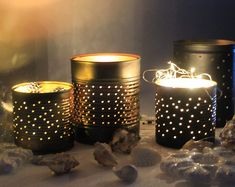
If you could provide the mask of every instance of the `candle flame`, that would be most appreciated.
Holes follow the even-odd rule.
[[[96,53],[98,54],[93,54],[81,55],[76,57],[75,60],[91,62],[116,62],[129,61],[134,60],[138,57],[134,56],[125,54],[106,53]]]
[[[190,89],[197,88],[208,88],[214,85],[215,84],[214,81],[210,81],[210,80],[195,78],[197,79],[187,78],[170,78],[168,79],[163,79],[159,81],[157,81],[157,84],[162,86],[176,88],[192,88]]]
[[[195,72],[195,68],[193,66],[191,69],[191,73],[194,73]]]
[[[65,83],[65,84],[57,82],[43,81],[45,82],[33,82],[23,83],[13,86],[13,90],[17,92],[26,93],[47,93],[58,92],[62,92],[70,89],[72,87],[69,84]]]

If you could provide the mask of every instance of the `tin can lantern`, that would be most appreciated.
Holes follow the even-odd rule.
[[[13,124],[14,136],[15,144],[24,148],[31,149],[34,153],[43,154],[48,153],[65,151],[73,146],[74,138],[74,134],[71,123],[71,119],[73,107],[73,88],[72,84],[67,83],[63,82],[47,81],[40,82],[33,82],[23,83],[15,85],[12,89],[13,101],[13,118],[14,126]]]
[[[179,68],[171,62],[171,68],[164,70],[149,70],[156,72],[156,77],[150,82],[153,83],[156,88],[155,106],[156,116],[156,142],[167,147],[180,148],[190,139],[196,140],[205,139],[209,141],[214,141],[215,134],[216,112],[216,82],[207,79],[203,76],[210,76],[206,74],[202,74],[198,76],[195,76],[191,73]],[[148,81],[145,77],[145,72],[144,75],[144,79]]]
[[[139,102],[140,80],[140,59],[139,55],[115,53],[99,53],[97,54],[85,54],[76,56],[71,59],[72,73],[72,81],[74,86],[75,92],[74,102],[75,106],[73,121],[76,127],[77,136],[76,137],[78,141],[85,143],[92,144],[98,141],[101,142],[107,142],[111,141],[114,131],[119,128],[124,128],[131,132],[135,133],[138,137],[139,133]]]
[[[192,66],[196,68],[198,72],[208,72],[217,83],[219,88],[222,92],[222,97],[217,100],[217,120],[216,127],[222,127],[227,123],[225,122],[229,120],[233,117],[234,111],[233,88],[233,51],[235,42],[227,40],[183,40],[179,41],[174,41],[174,61],[181,67],[187,69]]]

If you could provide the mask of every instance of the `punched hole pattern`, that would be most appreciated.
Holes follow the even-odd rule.
[[[161,94],[156,93],[155,100],[156,122],[156,138],[162,138],[166,140],[179,140],[185,137],[196,140],[211,136],[213,136],[215,130],[216,112],[216,96],[213,97],[212,100],[206,95],[196,97],[194,94],[192,97],[180,97],[169,96]],[[168,105],[168,107],[165,106]]]
[[[17,100],[17,97],[13,102],[13,129],[15,140],[21,142],[26,142],[35,141],[44,142],[60,140],[65,140],[73,135],[73,131],[71,126],[71,122],[73,103],[73,97],[68,97],[70,98],[65,98],[59,101],[54,99],[48,100],[45,99],[41,100],[35,100],[27,101]]]
[[[96,82],[92,83],[88,82],[73,82],[75,90],[74,105],[75,107],[73,119],[75,123],[79,124],[88,125],[93,125],[95,126],[104,125],[108,126],[113,125],[128,125],[135,124],[139,123],[139,80],[134,81],[126,82]]]

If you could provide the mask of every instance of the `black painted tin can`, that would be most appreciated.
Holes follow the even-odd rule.
[[[181,148],[187,141],[191,140],[200,140],[202,139],[210,141],[214,141],[215,135],[216,111],[216,82],[211,81],[211,86],[207,88],[177,88],[165,86],[155,83],[156,91],[155,101],[156,121],[156,142],[160,144],[168,147],[177,148]]]

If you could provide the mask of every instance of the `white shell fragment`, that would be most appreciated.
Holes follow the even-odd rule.
[[[43,161],[44,165],[48,166],[56,175],[59,175],[67,173],[71,171],[71,169],[72,169],[79,165],[79,163],[76,159],[76,158],[69,154],[65,153],[58,153],[48,159],[47,159]]]
[[[121,180],[128,183],[133,183],[136,179],[138,177],[138,173],[137,168],[133,165],[127,165],[123,166],[119,168],[113,167],[113,171],[116,176]]]
[[[111,140],[110,145],[112,149],[112,151],[122,153],[130,154],[132,150],[137,144],[140,138],[139,136],[133,133],[131,133],[124,129],[118,129],[114,134],[112,141]]]
[[[219,147],[211,148],[206,147],[200,151],[196,149],[190,150],[182,149],[177,153],[171,154],[162,161],[160,165],[161,170],[171,176],[175,177],[183,178],[190,181],[194,182],[207,183],[220,183],[235,182],[235,156],[232,150],[227,149],[223,147]]]
[[[115,156],[112,152],[111,148],[108,144],[104,143],[100,143],[98,142],[96,143],[95,144],[95,149],[93,154],[96,161],[103,166],[112,167],[118,164],[117,160]]]
[[[1,152],[0,157],[0,174],[6,174],[11,172],[15,170],[28,161],[32,158],[33,154],[31,150],[29,150],[21,148],[13,148],[13,146],[7,147],[11,149],[7,149]]]
[[[18,148],[15,144],[11,143],[0,143],[0,153],[4,152],[6,150],[11,149]]]
[[[151,148],[145,147],[136,147],[132,150],[131,157],[132,155],[133,164],[139,167],[147,167],[155,165],[161,161],[161,157],[159,153],[155,150]]]

